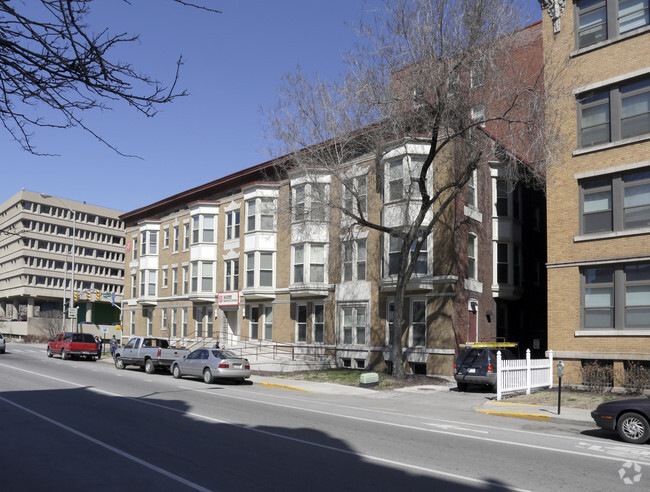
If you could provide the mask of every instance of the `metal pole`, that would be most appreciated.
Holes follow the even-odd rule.
[[[71,211],[73,218],[73,227],[72,250],[72,261],[71,284],[71,289],[69,302],[69,306],[71,310],[74,308],[74,283],[75,265],[76,243],[75,244],[76,236],[76,212],[66,205],[67,208]],[[73,325],[74,319],[70,317],[70,331],[74,333]]]

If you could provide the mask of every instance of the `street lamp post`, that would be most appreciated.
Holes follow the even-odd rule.
[[[58,201],[72,213],[73,225],[72,246],[71,277],[71,281],[69,303],[69,308],[72,310],[74,307],[74,285],[75,263],[75,251],[76,243],[75,245],[76,233],[76,211],[74,210],[59,198],[45,193],[40,193],[41,197],[46,198],[54,198]],[[74,319],[70,318],[70,331],[73,332],[73,320]],[[64,300],[65,298],[65,281],[64,283]],[[64,308],[65,311],[65,305]]]

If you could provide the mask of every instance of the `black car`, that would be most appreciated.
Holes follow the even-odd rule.
[[[503,360],[516,359],[515,355],[508,347],[512,348],[517,345],[513,343],[476,343],[462,348],[454,365],[454,376],[459,391],[465,391],[468,384],[478,384],[489,385],[492,389],[496,390],[497,380],[497,352],[501,351],[501,355]]]
[[[616,430],[623,441],[630,443],[643,444],[650,438],[650,397],[642,397],[614,400],[600,404],[591,414],[596,424],[600,427],[607,430]]]

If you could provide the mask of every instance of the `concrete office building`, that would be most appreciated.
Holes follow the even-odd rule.
[[[48,317],[48,312],[55,311],[62,313],[63,304],[67,309],[71,295],[72,267],[74,255],[74,282],[73,291],[77,296],[78,317],[73,324],[109,325],[119,322],[119,310],[111,306],[114,294],[121,301],[124,277],[124,229],[118,211],[28,191],[21,191],[0,205],[0,307],[1,331],[11,336],[40,335],[39,320]],[[75,251],[73,256],[73,230],[76,230]],[[70,328],[70,321],[66,320],[65,328]]]

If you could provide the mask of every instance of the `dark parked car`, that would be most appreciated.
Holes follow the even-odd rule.
[[[614,400],[600,404],[591,414],[592,417],[597,425],[604,429],[617,431],[621,439],[629,443],[641,444],[647,441],[650,437],[650,397],[642,397],[640,398],[631,398]]]
[[[6,343],[4,338],[2,334],[0,332],[0,353],[3,353],[4,355],[6,348]]]
[[[516,358],[514,353],[509,349],[516,347],[516,343],[476,343],[462,348],[454,365],[454,377],[457,383],[458,390],[462,391],[466,390],[468,384],[479,384],[488,385],[496,391],[497,377],[497,352],[501,351],[502,359],[507,360]]]

